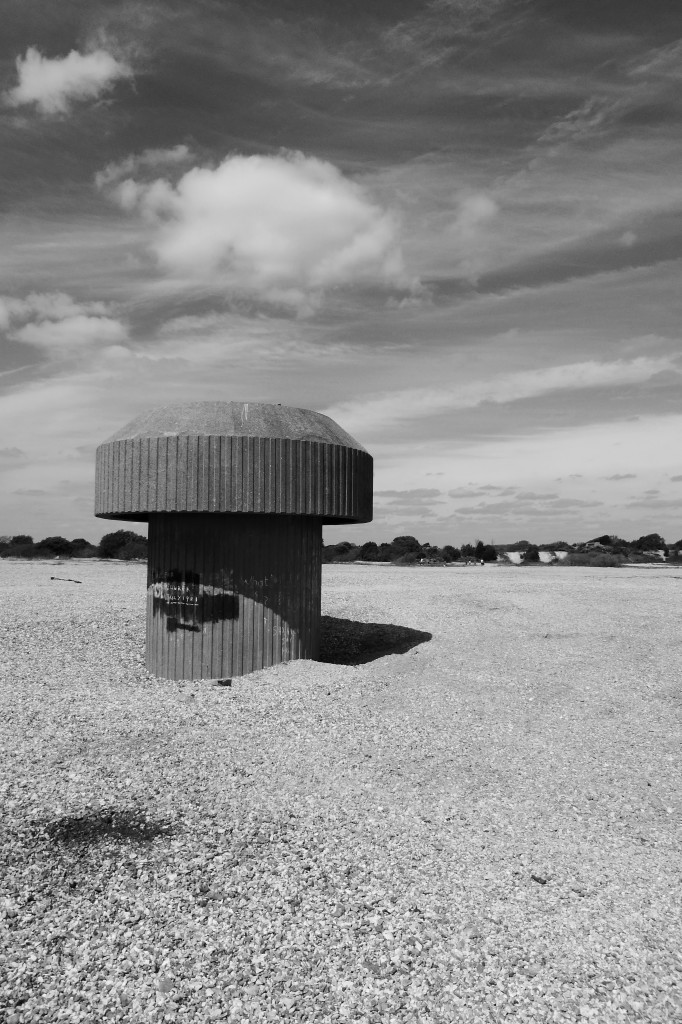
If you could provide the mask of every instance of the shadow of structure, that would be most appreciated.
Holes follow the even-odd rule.
[[[369,662],[391,654],[402,654],[419,645],[432,639],[432,633],[390,624],[360,622],[323,615],[321,619],[321,636],[319,661],[325,663],[357,665]]]
[[[160,836],[168,837],[171,832],[171,825],[165,821],[151,821],[138,811],[127,809],[116,810],[110,808],[78,815],[65,816],[47,824],[44,829],[51,840],[66,846],[92,845],[103,841],[148,843]]]

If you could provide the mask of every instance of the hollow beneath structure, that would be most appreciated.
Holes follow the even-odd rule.
[[[147,592],[147,669],[156,676],[172,679],[224,679],[240,676],[287,660],[318,657],[320,641],[322,518],[292,515],[265,516],[260,514],[167,512],[149,515],[149,542]]]

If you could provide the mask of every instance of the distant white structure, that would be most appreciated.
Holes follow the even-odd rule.
[[[542,549],[539,553],[539,558],[541,562],[547,564],[551,562],[555,559],[562,561],[567,557],[568,552],[564,550],[546,551]],[[518,565],[522,562],[525,552],[513,551],[509,551],[505,553],[507,559],[514,564]]]

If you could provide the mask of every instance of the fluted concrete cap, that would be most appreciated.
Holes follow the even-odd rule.
[[[198,402],[151,409],[124,427],[97,448],[95,515],[104,518],[146,521],[150,514],[162,512],[227,512],[317,516],[325,522],[366,522],[372,519],[372,458],[358,442],[330,418],[312,410],[260,403]]]

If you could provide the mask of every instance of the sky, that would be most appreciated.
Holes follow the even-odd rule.
[[[669,0],[284,0],[32,0],[5,0],[0,60],[0,534],[99,538],[117,526],[93,517],[96,445],[148,407],[203,400],[274,402],[324,411],[374,456],[375,519],[369,524],[325,528],[325,541],[388,540],[407,533],[434,544],[576,541],[610,533],[629,539],[657,531],[671,543],[682,538],[682,288],[682,8]]]

